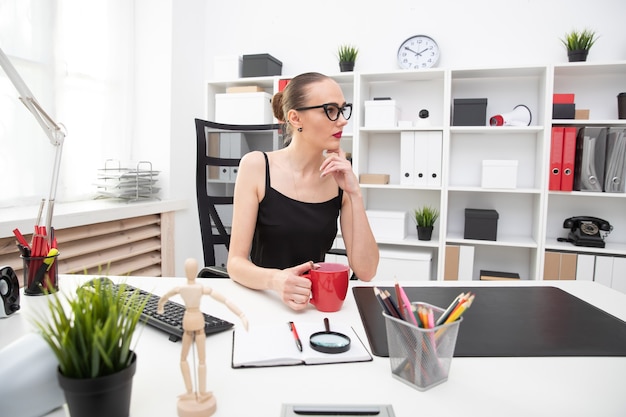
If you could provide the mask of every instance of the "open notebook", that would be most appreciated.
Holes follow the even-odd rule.
[[[350,349],[342,353],[324,353],[314,350],[309,343],[310,336],[317,332],[324,331],[323,322],[294,322],[302,344],[303,352],[298,351],[293,335],[287,322],[261,325],[251,325],[249,331],[239,327],[234,330],[233,337],[232,368],[322,364],[371,361],[372,357],[363,343],[349,324],[330,322],[331,331],[342,333],[350,338]]]

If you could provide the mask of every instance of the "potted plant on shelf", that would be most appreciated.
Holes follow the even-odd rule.
[[[588,29],[581,30],[583,31],[574,30],[566,34],[564,38],[560,40],[565,46],[568,52],[568,56],[569,62],[577,62],[586,61],[587,56],[590,48],[593,46],[597,39],[597,35],[595,31]]]
[[[337,55],[338,55],[340,69],[342,72],[346,72],[353,71],[354,67],[359,51],[357,47],[348,44],[344,44],[339,47]]]
[[[73,297],[54,292],[48,300],[48,308],[43,310],[34,318],[34,324],[52,350],[59,363],[57,373],[59,384],[64,393],[71,417],[129,416],[132,381],[136,368],[137,357],[131,346],[132,338],[144,307],[148,299],[137,292],[126,292],[124,283],[116,286],[106,278],[98,278],[80,286]]]
[[[418,240],[431,240],[433,228],[435,223],[439,216],[439,210],[430,206],[424,206],[414,210],[414,219],[416,223],[417,227]]]

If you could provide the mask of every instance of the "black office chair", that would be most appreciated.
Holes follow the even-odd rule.
[[[275,124],[253,125],[238,125],[222,124],[199,119],[195,119],[197,146],[196,185],[197,201],[201,232],[205,266],[198,272],[198,277],[214,277],[229,278],[224,265],[216,265],[215,247],[224,246],[228,251],[230,240],[229,227],[225,226],[220,215],[220,211],[225,212],[232,211],[233,198],[232,191],[234,184],[234,175],[241,159],[242,146],[236,146],[238,152],[235,156],[223,151],[230,146],[229,140],[237,140],[237,136],[229,136],[224,133],[255,133],[273,131],[279,131],[281,125]],[[254,149],[264,149],[263,144],[255,144]],[[263,150],[272,150],[272,143]]]
[[[242,155],[238,145],[236,157],[227,156],[219,150],[221,145],[227,145],[228,139],[237,140],[237,136],[225,136],[224,133],[234,132],[247,133],[254,140],[254,134],[262,133],[274,130],[279,133],[279,137],[272,137],[272,144],[255,143],[254,149],[272,150],[275,146],[274,140],[280,140],[280,124],[250,125],[236,125],[222,124],[195,118],[197,146],[196,183],[197,201],[204,256],[204,266],[198,273],[198,277],[229,278],[225,265],[216,265],[216,247],[223,246],[228,250],[230,241],[229,228],[225,225],[220,215],[220,211],[232,211],[233,197],[231,188],[234,188],[234,176]],[[342,249],[332,249],[327,253],[346,256],[346,251]],[[225,209],[219,211],[220,206]]]

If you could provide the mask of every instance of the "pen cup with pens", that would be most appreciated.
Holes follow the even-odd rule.
[[[447,380],[456,343],[458,332],[462,317],[450,322],[429,328],[418,327],[410,322],[399,319],[382,312],[385,319],[389,354],[392,376],[420,391],[425,391]],[[426,303],[414,302],[416,309],[424,308],[431,312],[435,323],[445,310]]]
[[[51,249],[47,256],[20,256],[23,260],[24,282],[24,295],[44,295],[46,290],[50,292],[58,290],[58,274],[57,267],[59,252],[55,249]]]

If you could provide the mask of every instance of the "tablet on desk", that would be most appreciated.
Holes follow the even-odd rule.
[[[471,308],[465,313],[463,322],[459,329],[454,357],[536,357],[559,356],[626,356],[626,323],[588,303],[558,288],[545,286],[529,287],[403,287],[412,302],[425,302],[445,308],[459,293],[470,291],[476,295]],[[385,322],[372,287],[354,287],[353,292],[370,345],[373,355],[388,357]]]

